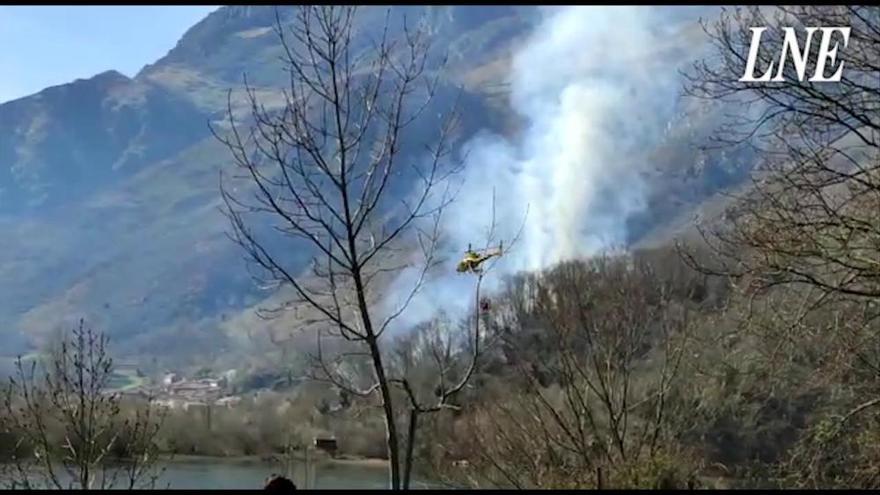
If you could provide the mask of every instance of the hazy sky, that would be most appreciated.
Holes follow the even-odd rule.
[[[38,92],[46,87],[66,83],[78,78],[87,78],[104,71],[113,69],[132,77],[145,65],[153,62],[167,53],[187,29],[218,7],[215,6],[0,6],[0,103]]]

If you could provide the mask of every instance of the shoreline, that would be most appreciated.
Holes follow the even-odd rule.
[[[227,462],[233,464],[249,465],[270,464],[284,462],[283,454],[263,455],[219,456],[183,454],[160,454],[159,462],[199,464],[207,464],[221,462]],[[344,466],[354,466],[372,468],[384,468],[388,467],[388,461],[380,458],[354,457],[343,457],[333,458],[326,454],[318,454],[311,459],[318,464]],[[304,462],[304,456],[296,453],[292,458],[298,462]]]

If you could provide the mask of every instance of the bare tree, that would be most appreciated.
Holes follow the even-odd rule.
[[[694,65],[685,91],[691,96],[735,104],[738,111],[714,134],[717,144],[747,143],[759,149],[764,163],[753,179],[750,189],[735,201],[725,218],[728,223],[700,229],[705,241],[727,262],[718,267],[693,262],[702,269],[748,279],[753,288],[763,289],[782,284],[807,285],[818,288],[816,304],[838,297],[880,299],[880,227],[876,213],[880,205],[880,58],[880,8],[865,6],[803,6],[776,8],[772,17],[759,7],[736,9],[705,29],[715,47],[717,56]],[[769,26],[758,57],[758,71],[764,71],[781,51],[783,26],[796,26],[803,41],[805,26],[852,26],[848,46],[839,48],[839,60],[844,66],[840,83],[798,82],[791,64],[784,66],[785,82],[758,84],[738,81],[745,69],[753,26]],[[807,56],[807,73],[813,72],[819,43],[814,41]]]
[[[154,441],[162,419],[147,403],[145,408],[127,411],[123,408],[119,394],[110,392],[109,382],[113,373],[113,363],[107,352],[107,337],[86,327],[81,320],[70,336],[63,336],[59,346],[51,351],[45,365],[39,367],[36,360],[28,365],[18,358],[14,376],[10,378],[3,397],[3,428],[19,437],[14,449],[10,478],[12,488],[100,489],[111,488],[146,488],[154,486],[159,473],[157,462],[158,453]]]
[[[481,357],[497,336],[490,333],[492,326],[492,308],[489,299],[483,296],[482,285],[485,277],[492,272],[500,257],[485,258],[475,269],[463,272],[474,278],[473,313],[460,329],[445,318],[437,318],[398,344],[396,359],[392,363],[396,373],[391,381],[405,392],[409,404],[406,452],[404,458],[403,488],[410,488],[419,420],[424,414],[462,410],[456,401],[458,395],[471,381],[481,364]],[[508,256],[513,251],[523,231],[523,226],[506,242],[498,237],[493,190],[491,218],[481,252]]]
[[[717,57],[698,63],[689,76],[688,95],[734,104],[739,111],[714,134],[717,144],[747,143],[758,150],[763,161],[746,192],[735,196],[722,222],[698,227],[704,243],[717,255],[712,262],[700,261],[684,250],[685,259],[701,272],[732,276],[751,297],[770,294],[785,298],[781,291],[795,291],[801,311],[791,312],[794,319],[775,329],[791,337],[806,317],[821,307],[833,312],[843,310],[861,319],[851,340],[867,341],[880,320],[880,221],[880,85],[880,8],[865,6],[804,6],[776,8],[772,17],[761,7],[738,9],[705,28],[716,49]],[[796,26],[803,41],[805,26],[851,26],[849,43],[837,51],[844,66],[840,83],[798,82],[790,65],[783,67],[787,82],[759,84],[738,81],[745,68],[753,26],[770,26],[758,57],[758,71],[764,71],[780,51],[783,26]],[[814,41],[806,58],[813,61],[819,44]],[[809,62],[807,72],[814,70],[814,62]],[[761,301],[773,303],[767,296]]]
[[[289,26],[277,15],[276,32],[284,52],[282,62],[289,76],[282,107],[268,110],[245,80],[250,106],[250,124],[244,125],[236,121],[230,96],[228,136],[215,135],[228,147],[240,172],[235,187],[220,181],[233,238],[243,249],[261,283],[292,292],[292,300],[263,312],[267,318],[289,310],[303,311],[302,323],[316,332],[316,378],[329,381],[349,393],[365,397],[379,395],[386,425],[391,488],[401,486],[401,454],[394,398],[383,355],[382,338],[419,289],[435,260],[440,214],[452,197],[449,178],[458,168],[450,159],[455,111],[437,118],[427,112],[439,84],[439,72],[434,70],[426,25],[394,27],[388,17],[378,39],[370,39],[356,29],[356,8],[337,6],[301,6]],[[373,310],[381,298],[382,283],[404,268],[420,267],[409,294],[402,297],[396,308],[382,315]],[[294,259],[295,251],[316,255],[306,271]],[[344,343],[344,351],[331,357],[324,340]],[[369,368],[368,381],[353,371]],[[420,246],[416,256],[406,247]]]
[[[876,337],[880,322],[880,76],[880,8],[873,6],[808,6],[751,7],[725,12],[717,22],[703,27],[715,48],[714,56],[696,64],[688,76],[687,95],[730,105],[735,111],[714,136],[714,145],[746,144],[755,148],[762,160],[745,193],[735,195],[721,222],[698,227],[705,245],[717,255],[713,260],[698,260],[687,250],[681,249],[686,260],[699,271],[733,277],[747,296],[745,329],[760,336],[761,350],[778,363],[796,363],[811,367],[809,382],[820,380],[849,389],[853,399],[827,405],[830,411],[846,409],[810,426],[785,467],[795,474],[794,484],[823,487],[846,479],[863,486],[876,486],[875,458],[867,446],[858,453],[859,435],[869,435],[868,429],[853,433],[857,418],[877,405],[875,380],[880,360]],[[779,68],[784,26],[794,26],[802,43],[807,40],[806,27],[849,26],[851,31],[847,45],[838,37],[837,62],[844,65],[840,82],[799,81],[792,64]],[[756,72],[763,73],[773,63],[773,71],[781,70],[787,81],[755,84],[739,80],[746,68],[753,27],[767,26],[757,58]],[[807,75],[814,72],[819,43],[816,35],[805,54]],[[831,462],[832,443],[838,453],[846,451],[846,462]]]
[[[689,325],[687,309],[675,302],[647,265],[623,259],[601,259],[590,262],[567,262],[543,274],[535,274],[522,278],[509,293],[516,317],[505,338],[516,374],[507,378],[498,396],[485,396],[468,416],[465,438],[456,438],[467,444],[469,467],[452,469],[477,486],[487,484],[520,488],[539,487],[568,488],[638,486],[655,483],[684,483],[683,478],[669,479],[674,474],[684,477],[691,473],[669,473],[684,465],[684,458],[670,462],[670,456],[679,454],[671,415],[677,412],[674,397],[688,347]],[[530,330],[541,336],[531,339]]]

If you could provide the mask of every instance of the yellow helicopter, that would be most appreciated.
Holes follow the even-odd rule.
[[[502,244],[499,244],[498,248],[493,250],[486,250],[481,253],[473,250],[470,244],[469,245],[464,256],[459,262],[457,266],[457,272],[462,273],[470,272],[473,273],[481,273],[481,264],[492,257],[502,255]]]

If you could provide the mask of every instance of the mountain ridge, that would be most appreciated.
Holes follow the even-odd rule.
[[[146,66],[132,78],[112,70],[43,90],[35,94],[0,105],[0,130],[6,130],[7,140],[0,139],[0,225],[8,235],[0,247],[0,290],[15,297],[0,299],[1,340],[21,342],[22,335],[35,346],[81,316],[108,332],[127,351],[164,347],[165,336],[207,329],[201,346],[224,340],[215,330],[222,319],[258,303],[265,296],[252,285],[237,247],[224,236],[228,226],[219,211],[217,172],[228,160],[227,151],[210,135],[208,124],[224,117],[227,91],[241,88],[240,73],[248,72],[267,98],[276,97],[282,72],[272,57],[278,54],[277,39],[265,30],[274,18],[273,7],[221,7],[193,26],[165,56]],[[382,11],[366,10],[375,19]],[[206,57],[205,46],[217,59]]]
[[[126,353],[195,360],[201,353],[232,346],[236,335],[249,330],[231,325],[270,295],[252,285],[238,248],[225,235],[229,225],[219,212],[218,171],[229,162],[227,150],[210,135],[208,124],[223,119],[229,89],[241,110],[241,73],[246,73],[263,99],[277,99],[283,73],[277,63],[278,45],[270,26],[274,19],[273,7],[220,7],[189,29],[165,56],[145,66],[132,78],[111,70],[0,105],[0,226],[6,234],[0,245],[0,293],[13,295],[0,301],[0,340],[38,346],[56,330],[83,316],[107,332]],[[467,132],[489,129],[509,136],[517,132],[517,115],[510,109],[505,88],[510,58],[542,16],[536,7],[408,7],[392,14],[427,12],[431,17],[437,47],[449,50],[449,87],[464,85]],[[701,195],[677,172],[690,165],[678,148],[692,135],[683,135],[670,143],[668,155],[659,158],[665,168],[651,177],[656,183],[654,206],[633,223],[640,236],[677,214],[699,207]],[[382,22],[385,9],[363,8],[359,23]],[[705,180],[714,169],[712,164],[693,181]],[[169,350],[168,338],[180,343]],[[671,205],[667,197],[677,198],[680,204]],[[735,170],[730,180],[739,180]]]

